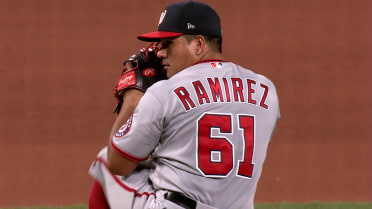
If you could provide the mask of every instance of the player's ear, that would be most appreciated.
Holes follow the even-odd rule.
[[[205,37],[201,35],[197,35],[194,40],[195,48],[195,55],[198,56],[202,55],[205,52],[206,48],[206,42]]]

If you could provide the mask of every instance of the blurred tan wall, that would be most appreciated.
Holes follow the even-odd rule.
[[[51,0],[0,0],[0,207],[18,206],[87,204],[92,179],[87,172],[90,164],[101,147],[105,146],[114,115],[115,102],[112,91],[122,67],[122,61],[145,45],[136,39],[136,35],[156,29],[160,13],[171,0],[77,0],[73,1]],[[284,0],[243,0],[221,1],[205,0],[219,12],[222,20],[224,40],[223,47],[225,58],[270,78],[276,84],[280,98],[281,118],[271,143],[256,197],[257,202],[304,201],[371,201],[372,193],[372,129],[371,20],[371,0],[316,0],[306,1]]]

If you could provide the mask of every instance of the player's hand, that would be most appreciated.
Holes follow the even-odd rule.
[[[134,109],[137,105],[139,100],[143,95],[144,93],[139,89],[135,88],[131,88],[124,91],[123,90],[122,96],[122,100],[125,101],[125,105],[128,106],[132,107],[134,111]],[[132,60],[125,63],[125,66],[127,69],[129,71],[134,69]]]
[[[131,89],[136,89],[145,92],[151,85],[160,80],[166,79],[166,73],[160,59],[157,57],[157,53],[158,49],[155,44],[152,44],[146,48],[141,49],[139,53],[128,58],[124,63],[124,68],[117,84],[114,89],[114,94],[118,102],[118,105],[114,112],[119,113],[122,105],[125,100],[124,95],[125,92]]]

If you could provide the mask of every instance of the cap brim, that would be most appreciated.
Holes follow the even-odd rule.
[[[174,38],[183,35],[183,33],[170,32],[164,31],[157,31],[148,33],[145,34],[139,35],[136,37],[140,40],[148,42],[157,42],[161,40],[159,39],[170,38]]]

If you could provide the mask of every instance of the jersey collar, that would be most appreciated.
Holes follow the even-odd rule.
[[[199,61],[193,64],[194,65],[201,64],[201,63],[216,62],[227,62],[227,61],[219,59],[209,59],[205,60]]]

